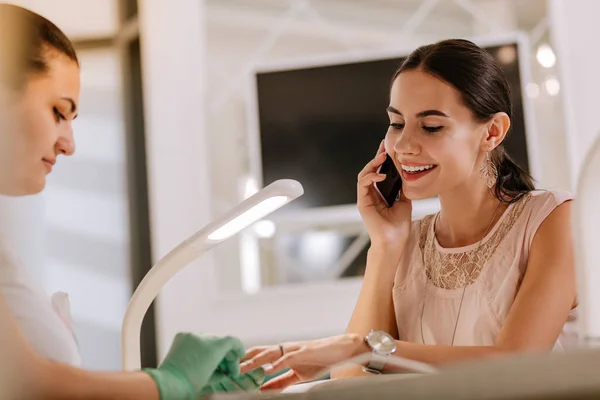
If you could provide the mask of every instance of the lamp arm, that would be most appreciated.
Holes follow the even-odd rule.
[[[122,351],[123,355],[122,366],[124,371],[138,370],[141,365],[141,356],[140,341],[142,321],[148,309],[165,284],[182,269],[219,242],[197,240],[199,236],[206,236],[212,231],[212,227],[206,227],[190,238],[179,245],[157,262],[155,266],[151,268],[134,292],[124,316],[122,330]]]

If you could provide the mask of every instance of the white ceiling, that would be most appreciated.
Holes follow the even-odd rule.
[[[355,25],[359,27],[374,24],[379,25],[380,29],[385,29],[386,25],[392,25],[401,24],[417,10],[426,1],[420,0],[309,0],[310,5],[330,22],[342,22]],[[546,14],[546,0],[438,0],[427,20],[436,20],[441,24],[451,24],[455,26],[472,25],[473,17],[466,9],[470,6],[481,11],[481,15],[488,18],[491,25],[497,17],[494,12],[486,12],[485,7],[493,6],[506,8],[515,18],[518,28],[524,30],[531,30]],[[231,20],[243,25],[251,25],[255,23],[254,19],[282,16],[295,0],[207,0],[209,24],[216,22],[213,17],[222,22],[221,13],[229,13]],[[239,15],[245,15],[240,20]]]
[[[227,81],[229,75],[243,72],[244,66],[272,61],[277,61],[351,51],[361,51],[388,48],[410,48],[425,43],[451,37],[471,37],[517,30],[529,32],[546,16],[546,0],[409,0],[308,0],[309,7],[293,13],[289,5],[302,4],[302,0],[206,0],[208,63],[211,85],[218,81]],[[425,4],[434,4],[420,19],[418,9]]]

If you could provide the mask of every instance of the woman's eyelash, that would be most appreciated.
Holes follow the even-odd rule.
[[[422,126],[424,127],[422,128],[428,132],[432,133],[440,131],[443,127],[444,126],[434,126],[436,127]]]
[[[434,133],[439,131],[443,129],[443,126],[423,126],[422,129],[430,133]],[[400,123],[390,123],[390,126],[395,129],[401,130],[404,128],[404,124]]]
[[[58,120],[66,120],[66,117],[61,113],[60,112],[55,106],[53,109],[54,113]]]

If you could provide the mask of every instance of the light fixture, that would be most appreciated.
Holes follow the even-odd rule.
[[[557,96],[560,91],[560,84],[558,80],[555,78],[551,77],[547,79],[546,79],[544,83],[545,88],[548,94],[552,96]]]
[[[145,276],[133,294],[124,316],[122,328],[122,340],[123,370],[128,371],[140,369],[140,338],[142,321],[149,307],[162,288],[174,275],[191,262],[219,243],[229,238],[303,194],[303,187],[299,182],[292,180],[279,180],[264,188],[235,207],[225,214],[182,242],[157,262]]]
[[[264,219],[264,220],[259,221],[253,225],[253,229],[257,237],[265,239],[272,238],[275,234],[277,229],[276,225],[273,221]]]
[[[503,64],[510,64],[514,63],[517,57],[517,52],[514,46],[502,46],[497,52],[497,57],[499,61]]]
[[[537,50],[536,57],[541,66],[545,68],[551,68],[555,65],[556,61],[556,57],[551,47],[547,44],[541,44]]]
[[[289,198],[284,195],[271,197],[264,200],[250,209],[232,219],[224,225],[208,235],[208,240],[220,241],[230,237],[263,218],[279,208],[289,202]]]

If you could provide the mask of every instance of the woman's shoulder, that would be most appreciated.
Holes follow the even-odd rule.
[[[534,190],[528,194],[524,202],[521,216],[521,220],[524,224],[522,229],[524,229],[526,238],[527,248],[530,248],[534,237],[541,225],[546,219],[557,207],[566,202],[575,199],[571,192],[561,190]]]
[[[570,192],[565,190],[553,190],[541,189],[537,189],[530,192],[529,197],[536,203],[542,203],[555,204],[555,206],[559,205],[567,201],[574,199],[574,195]]]
[[[574,196],[570,192],[562,190],[546,190],[540,189],[529,192],[523,201],[521,207],[514,207],[517,208],[521,208],[527,219],[535,225],[541,224],[545,218],[553,212],[560,205],[568,201],[573,200]]]

